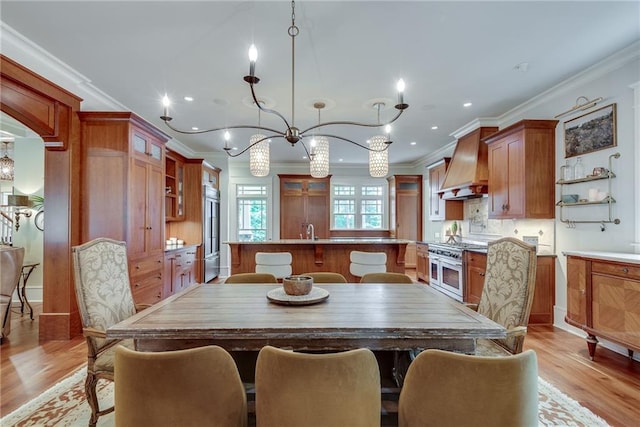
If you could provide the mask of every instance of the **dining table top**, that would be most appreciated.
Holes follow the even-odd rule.
[[[507,329],[423,284],[324,284],[313,285],[317,292],[321,291],[326,298],[309,305],[291,305],[286,301],[269,299],[267,295],[279,292],[280,284],[196,284],[154,305],[107,329],[107,338],[134,339],[139,350],[154,351],[168,350],[215,344],[229,350],[260,350],[265,344],[297,350],[342,350],[365,347],[375,350],[398,350],[418,348],[436,348],[468,353],[474,353],[476,338],[504,338]]]

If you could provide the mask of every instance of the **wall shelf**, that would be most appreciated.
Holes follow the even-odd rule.
[[[605,231],[605,224],[609,223],[620,224],[620,219],[613,218],[612,209],[612,205],[617,201],[612,197],[611,186],[611,180],[617,176],[612,171],[612,162],[613,158],[618,159],[621,153],[615,153],[609,156],[609,170],[605,173],[599,175],[570,180],[559,179],[556,184],[561,186],[561,200],[556,203],[556,206],[560,207],[560,221],[566,224],[571,228],[575,228],[575,224],[580,223],[594,223],[601,224],[601,231]],[[606,197],[598,201],[588,201],[566,202],[562,201],[565,194],[565,186],[589,182],[600,180],[607,180],[608,192]],[[564,208],[569,208],[581,206],[602,206],[604,205],[608,206],[608,217],[600,220],[575,220],[564,217]]]

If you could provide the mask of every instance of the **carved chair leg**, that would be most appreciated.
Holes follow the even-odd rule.
[[[99,406],[96,391],[96,387],[98,379],[92,374],[88,374],[85,383],[85,392],[87,400],[91,408],[91,416],[89,422],[89,427],[95,427],[99,416]]]
[[[586,339],[588,347],[589,354],[591,360],[594,360],[596,347],[598,343],[598,339],[593,335],[589,335]]]

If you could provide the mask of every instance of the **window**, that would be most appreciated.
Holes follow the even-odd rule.
[[[238,217],[238,241],[267,241],[267,230],[267,185],[243,185],[239,184],[236,188],[236,198]]]
[[[385,222],[384,212],[385,210],[385,185],[372,184],[354,185],[336,184],[332,186],[332,229],[383,229]]]

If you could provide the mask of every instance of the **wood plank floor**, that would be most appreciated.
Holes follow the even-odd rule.
[[[548,381],[614,426],[640,426],[640,363],[601,347],[597,349],[595,362],[589,360],[586,343],[582,338],[550,326],[531,326],[525,342],[525,349],[534,349],[538,355],[540,376]],[[84,339],[79,337],[69,341],[51,341],[42,345],[38,344],[37,320],[31,321],[27,315],[13,313],[12,332],[0,348],[0,416],[6,415],[70,374],[86,363],[86,349]],[[35,303],[36,315],[40,310],[40,305]]]

